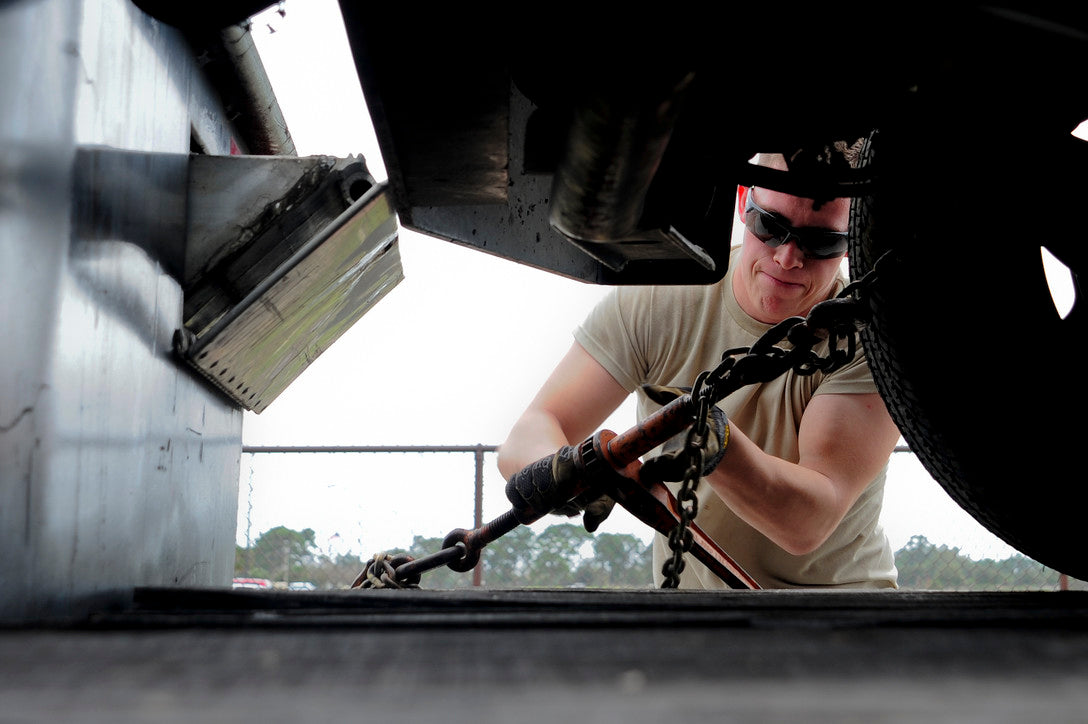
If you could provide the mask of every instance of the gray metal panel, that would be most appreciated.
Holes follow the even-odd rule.
[[[242,413],[171,356],[171,334],[182,325],[181,285],[167,270],[183,242],[184,219],[112,218],[106,208],[139,208],[141,194],[103,206],[100,198],[72,197],[77,146],[108,146],[120,150],[188,154],[190,141],[190,99],[209,98],[190,52],[178,33],[151,20],[122,0],[45,0],[4,4],[0,14],[0,224],[0,333],[6,358],[0,368],[0,598],[0,620],[33,620],[80,615],[95,600],[121,598],[138,585],[227,585],[232,576]],[[184,177],[173,164],[147,169],[159,192],[184,194]],[[163,204],[162,214],[183,213],[184,205]],[[211,124],[207,106],[198,109],[204,128]]]
[[[245,408],[260,413],[321,354],[404,278],[397,243],[397,221],[384,187],[375,187],[330,223],[194,341],[185,357],[217,386]]]
[[[63,264],[69,230],[67,187],[75,148],[71,132],[75,111],[70,100],[77,80],[78,58],[66,49],[75,48],[80,16],[74,1],[0,6],[0,70],[5,75],[0,87],[0,339],[10,362],[0,365],[0,551],[0,591],[0,614],[23,613],[33,584],[29,580],[34,564],[31,536],[32,501],[37,492],[36,479],[43,467],[42,440],[48,428],[43,410],[54,392],[47,369],[51,357]],[[9,357],[16,349],[19,353],[13,365]]]

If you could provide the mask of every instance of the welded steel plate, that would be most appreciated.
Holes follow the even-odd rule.
[[[209,329],[181,351],[188,362],[245,409],[260,413],[326,349],[404,278],[397,242],[397,220],[383,187],[375,187],[326,227]]]

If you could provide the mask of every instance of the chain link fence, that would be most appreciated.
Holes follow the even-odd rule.
[[[406,553],[416,558],[440,551],[445,535],[456,528],[472,529],[510,509],[494,458],[495,446],[311,447],[246,447],[243,452],[234,586],[302,589],[347,589],[374,555]],[[1009,548],[954,504],[905,447],[897,450],[889,467],[883,524],[894,547],[901,589],[932,590],[1054,590],[1081,585]],[[585,533],[578,521],[549,516],[530,527],[521,526],[483,549],[480,566],[459,574],[443,567],[424,573],[423,588],[618,587],[652,587],[650,552],[651,531],[619,506],[596,534]]]

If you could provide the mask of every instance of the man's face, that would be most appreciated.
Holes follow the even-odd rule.
[[[790,317],[806,315],[813,306],[831,295],[843,255],[828,259],[809,259],[793,240],[772,248],[745,229],[739,265],[733,276],[733,291],[742,309],[758,321],[774,324]],[[848,198],[836,199],[815,209],[811,200],[761,188],[747,190],[761,208],[776,215],[792,227],[846,232],[848,226],[850,202]]]

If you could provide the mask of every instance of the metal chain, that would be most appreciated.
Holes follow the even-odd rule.
[[[394,556],[387,553],[375,554],[349,588],[419,588],[420,575],[406,577],[398,575],[397,568],[412,561],[412,557],[405,554]]]
[[[836,297],[817,304],[806,317],[792,317],[772,327],[750,347],[726,350],[718,367],[699,374],[692,388],[691,398],[699,404],[681,454],[687,456],[688,464],[676,496],[679,521],[667,537],[671,555],[662,564],[663,588],[678,588],[685,565],[684,554],[690,550],[694,539],[689,526],[698,514],[698,499],[695,492],[702,473],[704,451],[709,431],[708,422],[710,407],[742,386],[769,381],[792,369],[797,375],[808,376],[817,372],[830,373],[853,361],[857,347],[856,336],[868,323],[870,317],[869,294],[882,269],[890,263],[889,251],[862,278],[847,285]],[[828,353],[821,357],[813,348],[824,340],[828,341]],[[784,340],[792,344],[789,350],[776,345]]]
[[[693,542],[690,524],[698,514],[698,500],[695,490],[703,469],[705,445],[707,438],[709,413],[713,388],[704,385],[711,372],[705,370],[695,381],[691,393],[692,399],[698,401],[698,408],[685,440],[684,453],[688,460],[681,486],[676,495],[679,520],[669,535],[668,542],[672,555],[663,562],[662,573],[665,578],[661,588],[675,588],[679,587],[680,575],[685,567],[684,554],[690,550]]]

